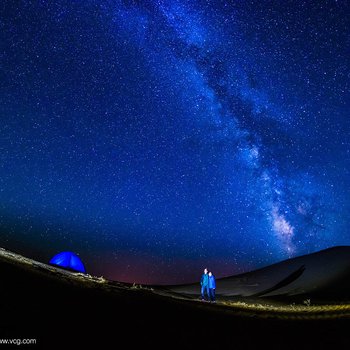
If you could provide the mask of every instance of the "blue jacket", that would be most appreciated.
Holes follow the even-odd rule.
[[[203,274],[201,278],[200,284],[202,285],[200,286],[208,286],[208,276],[209,278],[208,274]]]
[[[216,287],[216,283],[214,275],[210,276],[208,276],[209,288],[211,289],[215,289]]]

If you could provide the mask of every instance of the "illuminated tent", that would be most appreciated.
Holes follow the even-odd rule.
[[[50,260],[50,264],[63,268],[79,272],[86,273],[86,271],[84,265],[79,257],[75,254],[71,252],[61,252],[56,255]]]

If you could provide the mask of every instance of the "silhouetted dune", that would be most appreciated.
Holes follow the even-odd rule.
[[[188,299],[182,300],[176,298],[176,294],[162,295],[163,288],[152,290],[148,287],[136,288],[129,284],[120,283],[64,270],[26,258],[16,254],[0,249],[0,338],[38,339],[35,348],[50,349],[83,349],[87,348],[106,349],[149,347],[153,349],[177,347],[197,349],[203,347],[246,349],[267,347],[271,349],[325,349],[346,348],[348,341],[347,331],[350,325],[348,313],[335,313],[333,318],[316,319],[308,316],[308,312],[298,315],[298,320],[285,314],[277,319],[271,314],[267,317],[253,309],[242,313],[236,308],[199,302]],[[318,280],[324,286],[325,277],[332,272],[333,279],[328,277],[326,286],[330,285],[332,280],[337,286],[343,278],[348,266],[344,260],[349,258],[349,248],[337,248],[308,256],[281,263],[252,273],[225,279],[219,281],[219,288],[226,288],[222,294],[232,295],[236,292],[231,287],[240,286],[240,292],[253,295],[264,291],[268,294],[289,288],[298,281],[296,288],[306,288],[313,291],[320,290],[321,285],[314,285]],[[179,289],[197,292],[198,285]],[[307,271],[317,276],[311,282]],[[276,290],[267,291],[272,285]],[[259,286],[250,286],[252,282]]]
[[[350,247],[346,246],[344,247],[335,247],[311,254],[298,257],[280,262],[264,268],[250,272],[217,280],[217,293],[218,297],[231,297],[235,296],[254,297],[260,296],[264,297],[305,295],[326,300],[343,299],[348,299],[350,295]],[[194,284],[168,287],[172,291],[186,295],[198,295],[200,286],[196,283]]]

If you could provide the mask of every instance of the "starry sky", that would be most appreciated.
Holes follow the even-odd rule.
[[[121,281],[159,284],[192,282],[198,280],[204,267],[208,267],[219,277],[245,272],[286,259],[338,245],[350,245],[350,131],[349,60],[350,54],[349,5],[348,1],[258,0],[215,1],[157,0],[132,1],[110,0],[13,1],[3,0],[0,7],[0,246],[45,262],[59,251],[70,250],[79,254],[90,273]]]

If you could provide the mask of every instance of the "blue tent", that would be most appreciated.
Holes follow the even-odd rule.
[[[86,271],[84,265],[79,257],[75,254],[71,252],[61,252],[56,255],[50,260],[50,264],[55,265],[59,267],[79,272],[86,273]]]

